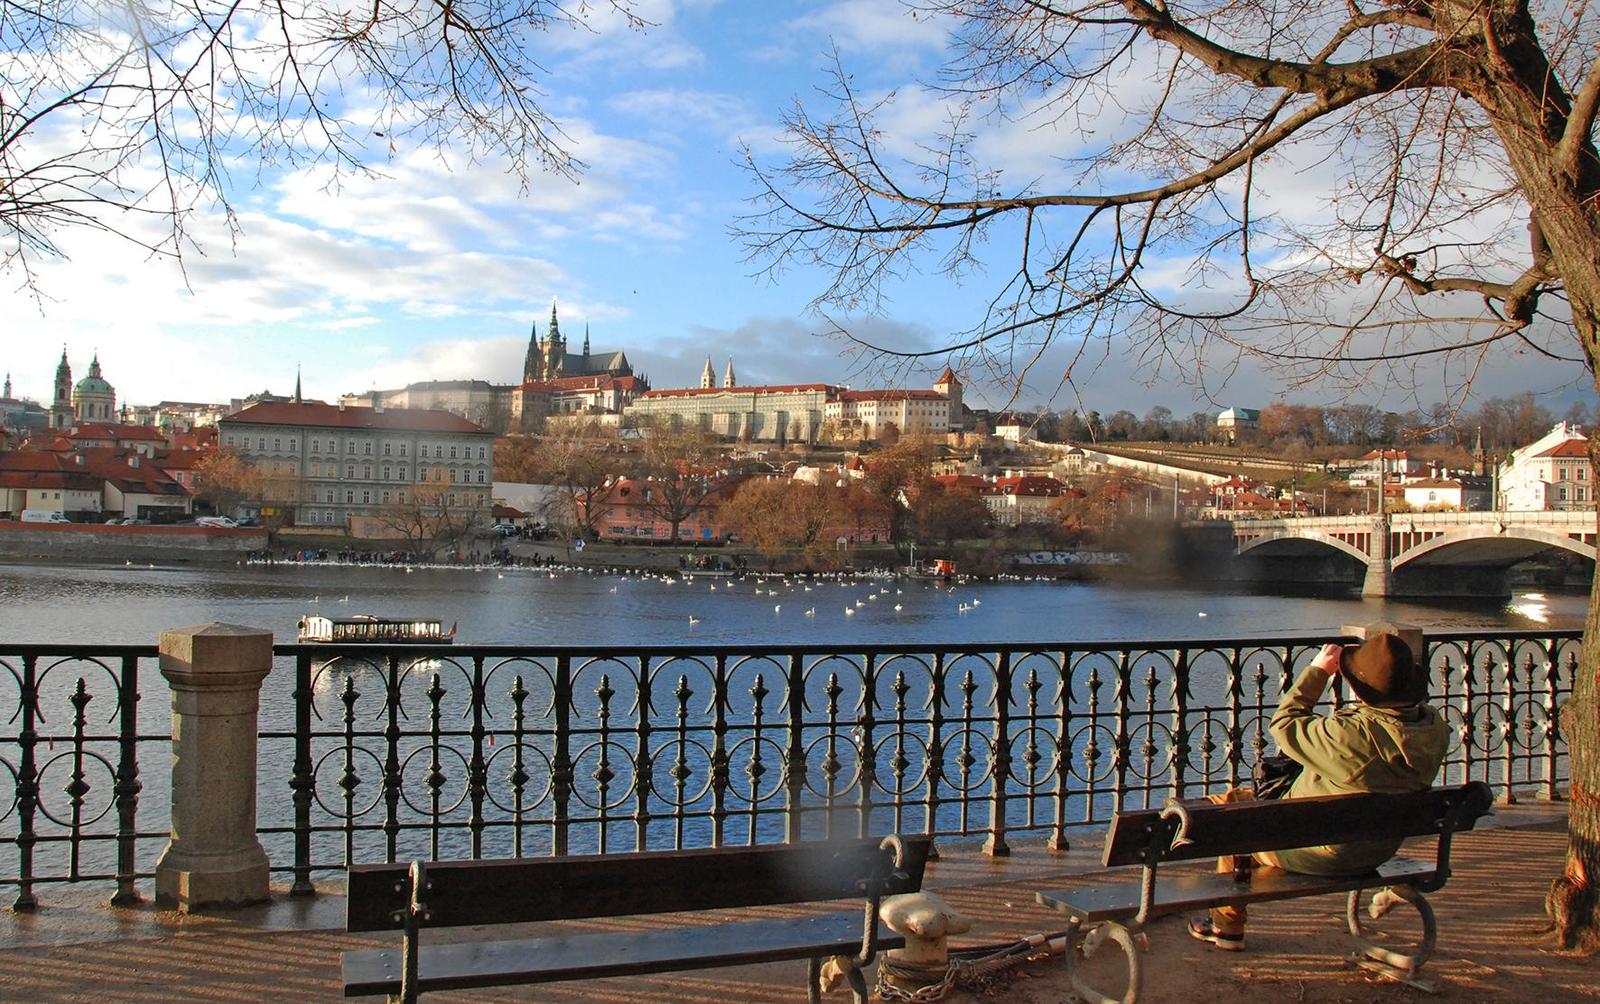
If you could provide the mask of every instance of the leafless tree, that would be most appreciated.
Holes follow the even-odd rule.
[[[900,358],[949,357],[1023,377],[1051,345],[1067,349],[1066,384],[1083,379],[1090,360],[1131,349],[1149,366],[1177,366],[1202,380],[1247,354],[1284,367],[1290,380],[1328,378],[1356,383],[1426,356],[1449,353],[1464,382],[1507,349],[1586,366],[1592,381],[1600,339],[1600,168],[1593,133],[1600,97],[1600,25],[1588,5],[1516,0],[1288,0],[1212,0],[1176,7],[1157,0],[913,0],[919,14],[948,17],[954,46],[942,87],[950,121],[935,139],[894,134],[895,94],[865,94],[841,65],[831,80],[832,112],[797,103],[787,117],[789,154],[774,165],[749,157],[759,205],[740,227],[753,254],[775,269],[821,267],[830,279],[816,301],[820,309],[873,310],[894,281],[931,261],[955,278],[992,282],[986,310],[947,344],[928,351],[872,346]],[[1549,901],[1563,945],[1600,943],[1600,604],[1591,608],[1582,664],[1561,728],[1572,747],[1571,855]],[[1054,129],[1072,172],[1058,183],[1004,174],[980,144],[983,115],[1042,134]],[[1315,196],[1317,213],[1281,209]]]
[[[0,271],[16,271],[31,285],[35,261],[62,255],[61,234],[81,227],[123,235],[154,253],[179,258],[192,248],[189,221],[196,211],[219,209],[232,221],[231,190],[241,165],[322,163],[341,174],[366,171],[402,142],[418,142],[467,157],[501,156],[525,184],[537,170],[568,176],[581,170],[560,127],[540,105],[538,39],[555,27],[583,30],[599,12],[614,12],[632,27],[642,26],[630,0],[484,0],[456,4],[437,0],[377,0],[362,5],[330,0],[125,0],[110,4],[66,0],[0,1]]]

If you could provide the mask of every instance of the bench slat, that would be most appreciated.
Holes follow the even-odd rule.
[[[1242,802],[1220,805],[1199,801],[1182,803],[1189,809],[1190,825],[1184,834],[1190,842],[1170,849],[1161,855],[1164,861],[1194,860],[1240,853],[1410,837],[1436,833],[1449,805],[1466,803],[1457,830],[1471,830],[1477,818],[1491,809],[1492,793],[1480,781],[1406,794],[1359,794]],[[1150,828],[1161,823],[1159,810],[1144,810],[1119,814],[1108,834],[1103,863],[1109,867],[1142,863]]]
[[[1153,916],[1161,916],[1205,907],[1270,901],[1399,884],[1414,884],[1432,879],[1436,873],[1435,862],[1396,857],[1364,876],[1330,877],[1287,872],[1276,868],[1256,868],[1249,883],[1235,883],[1231,874],[1205,873],[1161,874],[1156,884]],[[1130,879],[1093,887],[1042,891],[1035,894],[1038,902],[1086,923],[1135,917],[1140,907],[1141,882],[1136,871]]]
[[[430,888],[420,897],[432,915],[420,925],[429,928],[680,912],[856,898],[863,894],[858,883],[893,852],[879,850],[879,838],[764,846],[539,858],[430,862],[425,869]],[[347,931],[356,932],[401,929],[395,914],[405,908],[406,864],[352,865],[348,878]],[[906,879],[888,882],[883,895],[919,891],[931,841],[927,836],[904,836]]]
[[[802,917],[636,931],[608,932],[503,941],[421,946],[418,991],[433,991],[578,980],[730,966],[762,961],[817,958],[858,952],[862,941],[861,911]],[[345,996],[397,993],[400,989],[401,951],[397,948],[346,952],[341,955]],[[884,949],[902,947],[905,939],[879,924],[879,943]]]

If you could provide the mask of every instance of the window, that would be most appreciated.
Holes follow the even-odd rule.
[[[371,495],[370,491],[362,491],[362,504],[371,504]]]
[[[383,455],[387,457],[392,455],[392,443],[386,442],[383,445]]]
[[[354,440],[349,440],[347,443],[347,453],[354,454],[356,451],[356,445]]]
[[[450,459],[457,459],[457,447],[451,446],[449,449],[449,455]]]
[[[289,441],[289,447],[290,451],[296,450],[297,446],[297,440],[292,438]]]
[[[1586,467],[1582,466],[1579,466],[1576,472],[1577,476],[1577,480],[1581,481],[1586,480]]]
[[[320,452],[319,440],[314,439],[310,441],[309,450],[313,453]]]
[[[281,443],[281,438],[274,437],[273,442],[273,448],[274,452],[278,452],[282,450]]]
[[[366,456],[371,456],[373,453],[373,444],[369,441],[364,444],[364,452]]]
[[[402,442],[400,445],[399,455],[402,457],[406,457],[408,454],[408,444]]]
[[[355,475],[355,469],[354,465],[347,465],[346,468],[345,478],[354,480]]]
[[[481,484],[485,482],[485,473],[482,469],[477,472],[477,482]]]
[[[324,521],[331,524],[334,520],[334,514],[331,510],[324,513]],[[329,501],[332,501],[331,497]]]
[[[1559,479],[1563,481],[1568,480],[1569,474],[1568,468],[1564,465],[1559,468]]]
[[[386,505],[391,502],[391,493],[385,490],[381,495],[381,502]]]
[[[346,504],[354,504],[354,492],[350,490],[346,490],[345,495],[345,500]]]
[[[371,465],[366,465],[363,469],[363,480],[370,480],[372,477],[372,471],[373,469]]]
[[[478,460],[486,459],[485,447],[480,446],[478,449]]]
[[[332,503],[336,501],[335,492],[331,489],[326,492],[325,502]]]
[[[258,451],[264,452],[266,448],[266,441],[265,437],[258,437]]]
[[[391,480],[391,468],[387,466],[382,468],[382,480]]]

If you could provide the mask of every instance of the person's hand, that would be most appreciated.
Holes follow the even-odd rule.
[[[1342,663],[1342,654],[1345,646],[1337,644],[1325,644],[1310,665],[1326,672],[1333,676],[1339,675]]]

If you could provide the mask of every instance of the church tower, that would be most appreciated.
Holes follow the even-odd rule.
[[[535,382],[542,379],[544,361],[542,353],[540,338],[535,320],[531,328],[528,347],[525,356],[523,375],[522,379],[524,383]]]
[[[702,389],[709,389],[715,387],[715,375],[711,358],[708,354],[702,373],[700,385]]]
[[[586,322],[582,351],[582,355],[586,366],[590,353],[590,335],[588,322]]]
[[[544,370],[542,379],[547,380],[557,379],[563,375],[566,352],[566,343],[560,332],[556,304],[553,299],[550,322],[546,336],[544,356]]]
[[[962,384],[948,365],[937,381],[933,384],[933,389],[945,397],[949,402],[949,427],[953,430],[965,429],[965,422],[963,414]]]
[[[67,354],[65,345],[56,371],[52,404],[49,415],[49,427],[53,429],[64,429],[73,426],[73,415],[71,403],[72,382],[70,365],[67,359]]]
[[[736,386],[736,380],[731,356],[728,361],[723,380],[723,388],[732,388]]]

